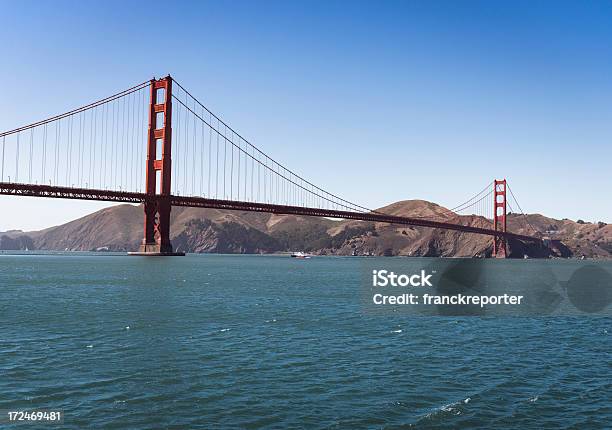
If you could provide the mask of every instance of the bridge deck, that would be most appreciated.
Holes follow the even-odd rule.
[[[348,219],[444,229],[485,235],[502,237],[530,242],[542,242],[539,238],[507,232],[503,233],[492,229],[415,218],[394,216],[373,212],[359,212],[280,205],[261,203],[203,198],[204,197],[176,196],[172,195],[165,197],[143,193],[50,186],[0,182],[0,194],[52,198],[106,201],[130,203],[142,203],[148,200],[163,198],[168,198],[173,206],[195,207],[272,213]]]

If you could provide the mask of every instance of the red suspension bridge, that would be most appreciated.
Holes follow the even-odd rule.
[[[142,203],[144,207],[144,237],[139,253],[150,255],[173,255],[169,227],[172,206],[199,207],[360,220],[444,229],[492,236],[494,257],[506,257],[508,240],[541,243],[536,230],[529,225],[525,230],[531,234],[511,233],[507,228],[508,207],[513,214],[512,200],[528,223],[506,180],[495,180],[480,192],[456,207],[431,217],[410,217],[394,216],[355,204],[317,186],[274,160],[249,142],[200,102],[175,80],[169,76],[142,83],[119,93],[71,111],[0,134],[1,151],[0,194],[39,197]],[[482,222],[477,226],[460,216],[466,214],[479,216]]]

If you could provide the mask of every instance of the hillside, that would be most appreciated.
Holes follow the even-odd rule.
[[[318,254],[349,255],[393,255],[461,257],[488,256],[491,252],[491,237],[435,229],[348,220],[342,221],[301,216],[179,207],[173,209],[171,220],[172,243],[177,250],[188,252],[233,253],[270,253],[300,250]],[[110,207],[62,225],[35,232],[12,231],[0,234],[0,249],[26,249],[90,251],[121,251],[136,250],[142,240],[142,207],[124,204]],[[577,257],[612,258],[612,226],[601,223],[597,224],[554,219],[535,214],[526,217],[510,214],[508,218],[509,229],[516,233],[532,234],[534,228],[547,237],[562,242],[552,252],[552,256]],[[420,200],[409,200],[393,203],[377,211],[399,216],[420,217],[458,221],[466,225],[490,227],[490,222],[482,217],[452,215],[447,209],[434,203]],[[510,243],[514,256],[546,257],[551,253],[532,246],[525,247],[522,243]]]

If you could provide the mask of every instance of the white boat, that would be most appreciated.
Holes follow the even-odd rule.
[[[307,259],[311,258],[311,256],[303,252],[299,251],[297,252],[293,252],[291,255],[292,258]]]

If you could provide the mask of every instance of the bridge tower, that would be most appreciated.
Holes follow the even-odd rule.
[[[172,107],[172,79],[169,75],[163,78],[151,80],[150,91],[149,121],[146,166],[146,190],[147,198],[144,204],[144,239],[137,254],[141,255],[185,255],[181,253],[174,253],[170,240],[171,184]]]
[[[507,224],[506,217],[507,213],[506,198],[507,185],[506,178],[502,180],[494,180],[494,209],[493,218],[494,230],[506,233],[507,229]],[[507,241],[505,236],[501,236],[495,235],[493,241],[493,249],[492,256],[498,258],[507,258]]]

